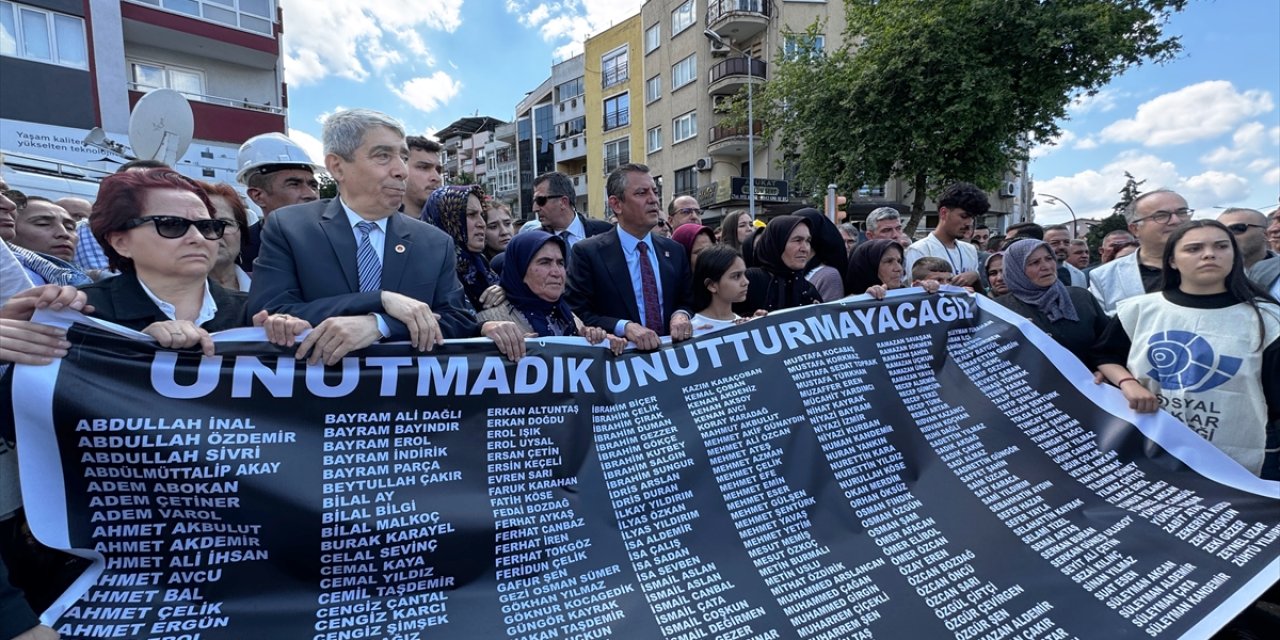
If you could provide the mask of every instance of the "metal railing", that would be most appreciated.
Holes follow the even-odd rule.
[[[238,99],[181,91],[180,93],[189,99],[205,103],[270,113],[280,115],[286,115],[286,108],[269,104],[253,102],[248,99]],[[144,93],[161,87],[134,82],[129,82],[129,89]]]
[[[706,25],[712,25],[719,20],[733,14],[744,13],[766,16],[771,15],[771,3],[767,0],[709,0],[706,12]]]
[[[710,71],[710,82],[714,83],[724,78],[736,76],[749,76],[766,79],[767,65],[764,61],[753,58],[749,59],[740,57],[733,57],[725,60],[712,67]]]

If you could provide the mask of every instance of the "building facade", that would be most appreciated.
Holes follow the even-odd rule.
[[[127,144],[131,112],[141,97],[155,88],[179,90],[188,100],[194,116],[193,143],[174,168],[191,177],[234,183],[236,151],[243,140],[263,132],[287,132],[287,93],[281,62],[282,18],[275,0],[4,0],[0,2],[0,75],[7,88],[0,92],[0,146],[8,156],[40,156],[64,162],[109,169],[125,159],[83,142],[92,129],[99,126],[110,141]]]
[[[587,148],[586,178],[591,184],[587,210],[594,218],[606,218],[607,198],[604,178],[617,167],[630,162],[644,162],[643,147],[644,118],[643,103],[643,64],[638,64],[641,48],[642,24],[641,15],[635,15],[584,41],[584,76],[586,109],[585,134]]]
[[[518,104],[516,110],[516,140],[519,186],[519,208],[512,210],[523,220],[534,219],[532,196],[534,179],[539,175],[555,170],[555,144],[556,140],[554,96],[552,78],[548,77]]]
[[[584,64],[584,55],[580,54],[552,66],[553,97],[555,108],[553,115],[556,131],[554,154],[555,170],[569,176],[575,187],[575,207],[584,212],[589,210],[589,175],[587,171],[586,110]]]

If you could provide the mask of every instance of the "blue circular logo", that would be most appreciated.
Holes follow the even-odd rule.
[[[1169,390],[1206,391],[1224,384],[1238,371],[1242,363],[1240,358],[1216,354],[1208,341],[1199,335],[1185,331],[1173,330],[1154,334],[1148,341],[1147,358],[1153,368],[1147,372],[1148,376],[1159,382],[1161,388]]]

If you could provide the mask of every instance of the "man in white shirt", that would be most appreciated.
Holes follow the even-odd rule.
[[[938,199],[939,224],[930,235],[911,244],[905,252],[905,273],[909,274],[915,261],[926,256],[944,259],[951,265],[954,275],[951,284],[972,287],[978,283],[980,265],[977,250],[972,244],[963,241],[971,227],[973,218],[984,215],[991,208],[986,194],[974,184],[959,182],[947,187]]]

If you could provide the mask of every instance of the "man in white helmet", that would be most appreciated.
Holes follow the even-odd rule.
[[[272,132],[250,138],[240,147],[237,158],[237,181],[246,186],[248,196],[261,210],[263,218],[250,226],[247,240],[237,261],[240,267],[250,273],[259,250],[262,220],[278,208],[318,200],[319,184],[314,174],[316,167],[303,149],[283,134]]]

